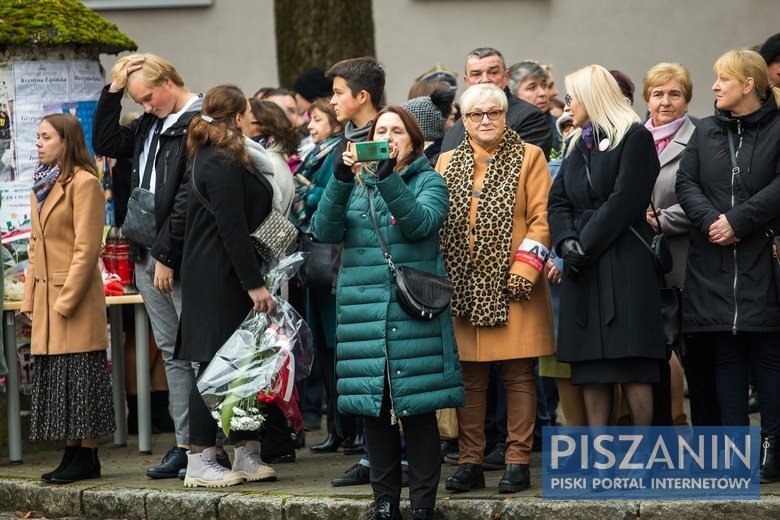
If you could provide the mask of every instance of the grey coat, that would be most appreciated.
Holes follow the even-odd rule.
[[[677,132],[673,139],[659,155],[659,160],[661,167],[660,172],[652,193],[652,200],[657,210],[662,210],[660,218],[660,225],[668,241],[674,261],[673,270],[665,276],[666,287],[682,287],[684,282],[689,242],[689,233],[692,226],[691,222],[677,201],[675,186],[678,169],[688,142],[695,129],[693,122],[686,115],[686,120]]]

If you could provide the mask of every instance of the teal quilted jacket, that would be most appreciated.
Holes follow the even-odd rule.
[[[433,170],[425,157],[421,157],[402,171],[379,181],[372,176],[364,176],[365,186],[331,177],[312,221],[312,231],[319,241],[344,244],[337,286],[337,309],[338,317],[336,359],[338,406],[342,413],[379,416],[384,388],[389,374],[391,405],[399,418],[444,408],[462,406],[465,400],[458,356],[449,309],[432,321],[416,321],[403,312],[396,300],[394,285],[371,219],[367,189],[375,190],[375,201],[379,226],[396,266],[407,265],[442,276],[446,275],[443,259],[438,249],[438,231],[448,211],[448,191],[443,178]]]

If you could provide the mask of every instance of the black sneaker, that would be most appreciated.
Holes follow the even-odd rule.
[[[484,470],[500,470],[505,468],[505,461],[506,445],[503,443],[497,443],[491,452],[483,458],[482,466]]]
[[[216,460],[218,464],[227,469],[230,470],[232,469],[232,465],[228,454],[225,450],[222,455],[217,454]],[[178,473],[178,478],[181,480],[185,480],[187,467],[185,466],[184,468],[180,469]]]
[[[335,487],[370,484],[370,468],[367,467],[359,463],[357,463],[345,472],[343,476],[335,478],[331,480],[331,485]]]
[[[149,478],[156,479],[177,478],[180,470],[187,468],[187,450],[181,447],[175,446],[163,457],[161,464],[147,469],[146,473]]]

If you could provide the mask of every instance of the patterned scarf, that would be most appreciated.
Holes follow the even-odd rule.
[[[474,231],[470,231],[469,226],[471,201],[473,193],[474,153],[470,145],[468,135],[456,149],[443,175],[448,186],[450,197],[450,207],[448,215],[440,231],[441,245],[449,277],[455,289],[451,305],[454,316],[468,316],[473,326],[499,326],[507,323],[509,300],[506,288],[506,281],[512,250],[512,233],[516,194],[525,151],[525,143],[516,132],[507,127],[501,142],[495,152],[486,172],[477,211]],[[474,238],[472,255],[469,256],[469,238],[471,232]]]
[[[58,179],[60,172],[60,167],[46,164],[41,164],[36,170],[33,175],[33,185],[32,189],[36,196],[38,203],[38,212],[40,213],[43,203],[52,188]]]

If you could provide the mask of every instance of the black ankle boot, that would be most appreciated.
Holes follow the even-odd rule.
[[[398,504],[393,504],[384,499],[375,500],[370,509],[367,520],[402,520]]]
[[[78,446],[74,457],[68,466],[61,471],[54,473],[51,477],[51,482],[61,484],[74,482],[87,479],[100,477],[100,464],[98,458],[98,448],[92,449]]]
[[[760,483],[768,483],[780,481],[780,437],[776,436],[765,436],[762,441],[760,453]]]
[[[504,473],[499,483],[499,493],[513,493],[522,491],[528,489],[530,486],[530,476],[528,464],[506,464]]]
[[[152,429],[159,432],[170,433],[175,432],[175,426],[169,412],[169,391],[153,391],[150,393],[151,417]]]
[[[434,508],[414,508],[411,512],[410,520],[433,520]]]
[[[52,471],[45,473],[40,477],[43,482],[50,483],[52,482],[52,477],[55,473],[63,471],[71,462],[76,455],[76,454],[80,446],[66,446],[64,452],[63,457],[59,465]]]
[[[322,443],[310,446],[310,451],[317,453],[323,453],[336,452],[344,441],[342,437],[336,434],[331,433],[327,437]]]
[[[472,489],[481,489],[485,487],[485,480],[482,466],[480,464],[468,463],[460,463],[457,472],[446,479],[445,489],[453,491],[468,491]]]

